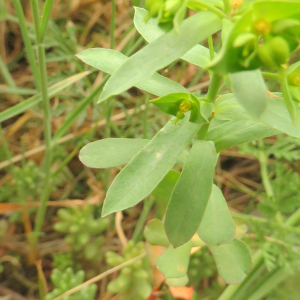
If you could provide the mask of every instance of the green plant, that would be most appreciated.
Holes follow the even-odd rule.
[[[219,152],[224,149],[266,137],[283,133],[299,139],[299,63],[292,63],[290,57],[299,45],[299,24],[300,1],[269,0],[257,1],[233,1],[231,6],[230,1],[208,1],[192,0],[173,2],[174,6],[169,8],[169,1],[147,1],[146,6],[150,11],[135,8],[134,23],[138,31],[150,43],[129,58],[115,51],[106,49],[87,49],[76,56],[84,62],[112,75],[107,82],[99,99],[99,103],[134,86],[160,97],[150,102],[160,110],[175,117],[150,140],[107,139],[85,146],[80,153],[80,160],[89,167],[106,168],[128,163],[117,176],[108,190],[102,212],[103,216],[132,207],[154,191],[157,185],[161,185],[185,148],[190,150],[181,174],[171,180],[166,180],[166,188],[172,187],[164,223],[166,236],[152,243],[169,247],[156,262],[165,277],[186,277],[187,265],[193,243],[191,239],[196,233],[207,245],[217,263],[220,276],[228,283],[240,283],[251,270],[250,252],[243,242],[235,238],[235,229],[224,198],[219,188],[213,184],[213,176]],[[211,72],[210,85],[206,95],[191,94],[185,88],[155,72],[180,58]],[[269,94],[263,77],[276,79],[281,86],[281,92],[277,97]],[[215,55],[215,51],[220,45],[214,45],[211,36],[221,30],[221,51]],[[184,20],[180,19],[188,6],[198,12]],[[181,272],[171,266],[175,257],[181,259]],[[222,79],[231,93],[220,95]],[[154,232],[161,233],[161,223],[150,223]],[[208,38],[209,49],[198,44]],[[269,187],[264,179],[266,173],[261,172],[267,192]]]
[[[79,285],[83,282],[85,275],[84,271],[81,270],[76,273],[75,274],[71,268],[67,268],[64,272],[57,269],[54,269],[51,275],[51,280],[54,286],[54,290],[46,295],[46,300],[52,300],[66,292],[71,289]],[[62,300],[90,300],[94,299],[97,289],[96,284],[92,284],[82,288],[83,289],[69,296],[62,297]]]
[[[119,274],[117,278],[109,282],[107,289],[110,292],[120,295],[118,299],[128,300],[133,299],[141,300],[147,298],[152,291],[151,278],[151,270],[150,263],[147,257],[141,259],[126,267],[120,270]],[[121,256],[116,253],[110,251],[106,253],[106,260],[109,266],[115,267],[145,252],[145,246],[143,242],[135,243],[131,239],[123,248],[123,255]]]
[[[95,218],[92,206],[86,205],[81,209],[77,207],[66,209],[61,209],[58,211],[58,215],[61,221],[54,224],[54,229],[57,231],[67,233],[67,235],[65,238],[66,242],[71,245],[73,250],[77,252],[79,251],[83,251],[85,258],[91,260],[97,259],[101,259],[102,255],[100,251],[103,241],[103,237],[98,235],[107,228],[109,222],[108,218]]]

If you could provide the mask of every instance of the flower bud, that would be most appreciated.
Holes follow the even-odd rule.
[[[285,39],[279,36],[275,36],[277,37],[272,38],[270,42],[270,46],[272,49],[272,55],[277,65],[280,65],[288,63],[290,52],[289,46]]]
[[[270,33],[271,29],[271,24],[267,21],[269,20],[263,19],[258,19],[254,24],[254,31],[259,35],[265,35]]]

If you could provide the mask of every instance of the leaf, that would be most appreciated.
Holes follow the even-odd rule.
[[[82,148],[79,154],[79,158],[84,165],[91,168],[109,168],[125,164],[129,162],[141,149],[149,143],[149,140],[145,139],[138,139],[116,138],[109,138],[89,143]]]
[[[251,270],[251,265],[252,265],[250,252],[246,244],[240,240],[234,239],[231,244],[226,244],[218,246],[209,246],[210,251],[211,251],[216,262],[217,267],[220,275],[228,284],[237,284],[241,282],[247,275]]]
[[[221,190],[215,185],[213,185],[211,194],[198,231],[199,237],[206,243],[210,245],[219,245],[227,243],[231,243],[235,235],[235,227],[234,222],[229,211],[226,201],[223,195]]]
[[[144,235],[148,243],[152,245],[157,245],[167,247],[171,246],[170,245],[170,243],[166,235],[163,223],[161,220],[157,219],[153,219],[148,222],[146,226],[144,231]]]
[[[166,212],[165,227],[168,238],[174,247],[180,246],[190,240],[197,230],[200,224],[202,218],[209,198],[211,193],[214,173],[217,157],[216,151],[213,143],[205,141],[195,141],[191,150],[187,161],[174,189]]]
[[[128,60],[128,57],[121,53],[117,51],[110,49],[97,48],[93,48],[82,51],[76,56],[87,64],[104,72],[109,74],[113,74],[120,66]],[[181,92],[188,93],[188,90],[186,89],[178,83],[171,80],[157,73],[155,73],[151,78],[136,84],[136,88],[137,87],[148,92],[157,96],[163,96],[172,93]]]
[[[150,43],[152,42],[165,33],[165,32],[162,28],[158,26],[158,18],[152,18],[145,22],[144,20],[147,14],[148,14],[147,10],[141,8],[135,7],[134,24],[139,33],[143,36],[146,41]],[[205,68],[210,61],[210,56],[209,49],[201,45],[196,45],[180,58],[186,61],[202,68]]]
[[[268,97],[267,90],[264,80],[261,74],[260,70],[255,70],[251,71],[246,71],[234,73],[229,75],[231,81],[233,93],[234,93],[236,98],[249,114],[255,118],[259,119],[265,111],[267,106]]]
[[[221,21],[219,17],[209,11],[205,11],[196,14],[183,21],[180,27],[180,34],[177,34],[174,29],[158,38],[133,55],[115,72],[107,82],[100,97],[99,102],[103,101],[113,95],[120,94],[138,83],[149,78],[158,70],[166,66],[188,51],[192,47],[217,31],[221,28]]]
[[[169,200],[171,196],[171,194],[180,175],[181,174],[173,170],[170,170],[167,174],[154,190],[153,189],[152,195],[162,200],[167,203],[168,203]]]
[[[175,249],[171,246],[157,259],[156,264],[160,272],[167,278],[179,278],[184,276],[187,272],[189,262],[190,252],[193,243],[189,242]]]
[[[191,123],[186,120],[182,120],[183,125],[179,126],[174,125],[172,121],[169,121],[166,126],[159,131],[156,135],[130,162],[115,178],[107,193],[104,203],[103,210],[103,216],[107,215],[111,213],[131,207],[135,205],[151,193],[175,163],[178,156],[190,142],[199,129],[199,125]]]
[[[200,112],[200,104],[197,98],[193,95],[189,93],[173,93],[175,94],[170,94],[150,101],[152,104],[162,111],[168,114],[175,116],[177,116],[177,112],[181,111],[180,110],[180,105],[183,100],[185,100],[189,101],[191,107],[190,108],[191,114],[190,112],[190,117],[189,121],[201,125],[207,123],[208,123],[207,119],[203,117],[201,113]]]
[[[2,112],[0,112],[0,122],[2,122],[17,115],[22,113],[37,104],[42,101],[42,97],[40,93],[38,93],[38,94],[15,105],[9,108]],[[92,72],[86,71],[88,72],[83,72],[75,75],[63,80],[60,82],[55,84],[48,88],[48,98],[52,97],[65,88],[71,85],[77,81],[83,78],[91,73]]]
[[[177,278],[167,278],[166,280],[166,284],[170,286],[177,287],[181,287],[185,286],[188,282],[189,278],[188,280],[188,277],[186,273],[183,277]]]
[[[300,117],[299,107],[299,103],[295,102],[292,98],[289,88],[288,84],[287,79],[285,76],[284,78],[281,85],[281,89],[284,101],[288,111],[293,123],[294,127],[295,127],[298,125]]]

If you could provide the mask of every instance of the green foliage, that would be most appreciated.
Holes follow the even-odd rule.
[[[107,228],[109,221],[107,218],[94,218],[93,206],[86,205],[81,208],[75,207],[70,208],[66,209],[61,209],[58,211],[58,215],[61,221],[54,224],[54,229],[57,231],[67,233],[67,235],[65,238],[66,242],[71,245],[73,250],[77,252],[82,250],[86,259],[93,260],[101,259],[103,254],[101,251],[101,246],[103,242],[103,237],[99,234]]]
[[[84,271],[81,270],[76,273],[70,268],[67,268],[64,272],[57,269],[54,269],[51,275],[51,280],[54,286],[54,290],[46,295],[46,300],[52,300],[66,292],[71,289],[83,283],[85,275]],[[81,289],[77,292],[69,296],[63,297],[63,300],[93,300],[95,296],[97,289],[97,284],[92,284],[87,286],[86,286]]]
[[[74,263],[74,259],[71,252],[66,252],[68,253],[54,253],[53,256],[53,264],[55,269],[59,269],[58,270],[63,272],[64,271],[68,268],[71,267],[73,267]]]
[[[150,263],[148,258],[143,258],[136,261],[132,264],[125,267],[120,270],[117,278],[109,282],[107,289],[110,292],[115,293],[119,295],[118,299],[123,300],[132,300],[130,299],[142,300],[146,299],[152,291],[151,278],[151,270]],[[106,254],[106,261],[111,267],[115,267],[131,259],[132,259],[145,252],[145,246],[143,242],[140,242],[136,244],[131,240],[127,245],[123,247],[123,254],[122,256],[114,252],[108,251]]]

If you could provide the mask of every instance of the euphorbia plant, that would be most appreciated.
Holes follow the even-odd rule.
[[[89,167],[106,168],[127,164],[115,178],[107,193],[103,207],[103,216],[132,207],[153,192],[158,199],[162,190],[169,191],[169,202],[163,222],[157,219],[150,221],[146,227],[145,236],[149,243],[166,247],[166,252],[157,259],[157,266],[166,278],[182,278],[182,284],[186,283],[186,274],[191,248],[205,243],[213,254],[221,277],[227,282],[233,284],[242,281],[251,269],[251,257],[247,246],[235,236],[235,227],[222,192],[213,182],[214,173],[219,151],[247,142],[278,134],[282,132],[295,137],[300,137],[299,112],[300,63],[290,64],[290,57],[299,45],[300,31],[300,1],[268,0],[257,1],[199,0],[182,1],[160,0],[146,0],[146,9],[135,8],[134,24],[139,33],[150,43],[129,58],[116,51],[108,49],[88,49],[77,55],[81,60],[90,65],[112,75],[103,88],[99,103],[134,86],[160,97],[150,101],[154,106],[167,114],[174,116],[151,140],[139,139],[106,139],[88,144],[81,151],[80,160]],[[186,88],[155,72],[180,58],[210,72],[210,84],[207,94],[190,93]],[[187,149],[191,150],[180,174],[172,170],[180,154]],[[267,89],[264,78],[275,78],[281,86],[281,93],[272,94]],[[214,33],[220,35],[221,49],[216,55],[211,37]],[[230,92],[220,95],[222,80]],[[210,49],[198,44],[209,38]],[[197,12],[184,20],[188,8]]]

